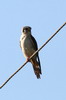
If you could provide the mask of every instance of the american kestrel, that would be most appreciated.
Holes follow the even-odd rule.
[[[21,31],[22,33],[21,37],[20,38],[20,46],[24,55],[26,57],[27,61],[33,53],[38,49],[37,43],[34,37],[32,36],[31,31],[31,27],[27,26],[23,27]],[[37,77],[38,78],[40,78],[41,70],[40,60],[38,54],[38,53],[29,61],[32,63],[35,74]]]

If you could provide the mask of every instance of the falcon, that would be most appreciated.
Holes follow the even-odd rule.
[[[31,27],[30,26],[26,26],[22,28],[21,32],[22,34],[20,38],[20,46],[23,53],[25,57],[28,61],[32,63],[35,75],[36,75],[38,79],[40,78],[40,74],[43,74],[41,72],[41,68],[40,61],[38,53],[33,57],[31,57],[33,58],[29,60],[30,56],[38,49],[37,43],[34,37],[32,36],[31,31]]]

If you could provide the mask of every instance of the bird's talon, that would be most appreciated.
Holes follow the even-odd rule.
[[[28,63],[30,60],[29,56],[27,59]]]

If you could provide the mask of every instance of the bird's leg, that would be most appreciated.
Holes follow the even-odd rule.
[[[27,61],[30,62],[30,57],[27,57]]]

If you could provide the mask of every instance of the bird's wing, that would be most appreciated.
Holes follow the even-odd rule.
[[[35,50],[39,49],[38,48],[38,47],[37,43],[35,39],[31,34],[31,42]]]
[[[34,48],[36,51],[38,48],[38,46],[36,41],[34,37],[31,35],[31,41]],[[40,74],[41,72],[41,66],[39,56],[37,52],[37,57],[40,69]]]

